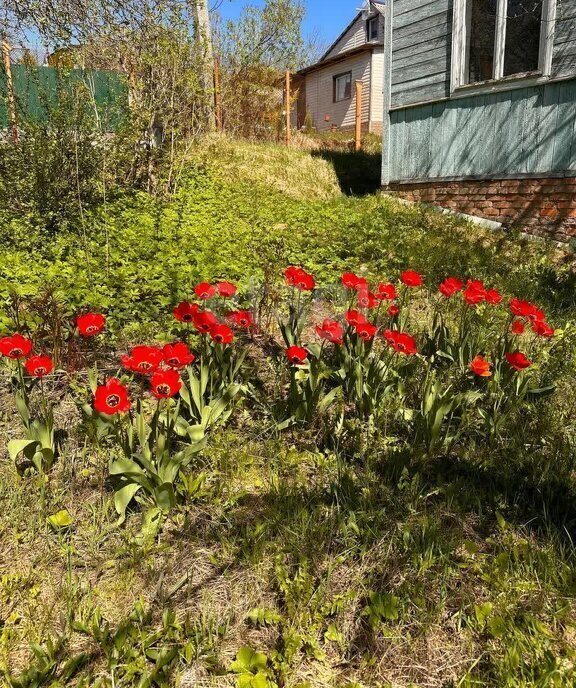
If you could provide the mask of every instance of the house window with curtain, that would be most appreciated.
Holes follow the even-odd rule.
[[[333,101],[338,102],[351,99],[352,95],[352,72],[351,71],[334,76],[333,83]]]

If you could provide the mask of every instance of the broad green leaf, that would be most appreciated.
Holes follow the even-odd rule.
[[[15,460],[19,454],[24,452],[29,447],[33,447],[35,448],[38,443],[36,440],[24,439],[17,440],[12,440],[8,442],[8,450],[11,460]]]
[[[129,483],[116,491],[114,494],[114,503],[117,513],[122,517],[124,517],[127,507],[135,495],[142,487],[137,483]]]
[[[54,530],[58,530],[70,527],[73,522],[72,518],[67,510],[63,509],[50,516],[46,519],[48,523]]]

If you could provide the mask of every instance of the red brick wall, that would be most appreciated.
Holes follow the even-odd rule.
[[[493,220],[535,235],[550,237],[560,241],[568,241],[576,236],[576,177],[563,178],[514,179],[496,180],[444,181],[404,184],[391,184],[389,190],[392,194],[410,201],[429,203],[460,212]]]

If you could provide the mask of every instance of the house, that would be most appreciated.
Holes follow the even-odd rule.
[[[568,242],[576,237],[576,0],[389,0],[385,7],[384,84],[383,187],[389,192],[409,200],[427,202]]]
[[[299,92],[297,108],[297,126],[309,123],[320,131],[353,129],[355,125],[356,97],[355,82],[362,81],[362,99],[361,118],[363,130],[381,133],[383,117],[383,46],[384,24],[383,19],[384,5],[381,0],[366,0],[364,10],[358,12],[352,21],[316,63],[299,71],[294,82]]]

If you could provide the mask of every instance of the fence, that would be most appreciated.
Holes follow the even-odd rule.
[[[102,117],[103,126],[108,130],[115,129],[126,100],[127,86],[124,75],[114,72],[77,69],[66,70],[47,66],[34,66],[19,64],[10,66],[13,89],[15,111],[18,120],[37,121],[48,121],[50,109],[58,105],[60,95],[65,90],[70,91],[75,88],[85,88],[88,102],[93,103]],[[11,122],[10,102],[6,66],[0,70],[0,130],[10,126]]]

